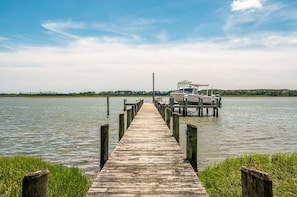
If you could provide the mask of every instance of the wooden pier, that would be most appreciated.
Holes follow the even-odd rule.
[[[148,103],[144,103],[140,110],[128,129],[93,183],[87,194],[87,197],[104,196],[208,196],[197,175],[190,164],[185,160],[185,156],[182,152],[178,144],[159,113],[153,104]]]

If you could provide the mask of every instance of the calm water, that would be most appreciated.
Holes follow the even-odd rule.
[[[99,143],[100,125],[110,123],[110,153],[118,142],[118,116],[123,110],[123,98],[110,98],[110,116],[106,116],[106,98],[0,98],[0,155],[36,155],[54,163],[58,163],[70,166],[78,166],[89,174],[98,173],[100,147]],[[293,152],[297,151],[297,98],[269,98],[223,98],[223,108],[220,109],[218,118],[211,117],[212,111],[209,117],[189,117],[180,119],[181,147],[185,151],[185,130],[187,122],[198,126],[198,155],[200,168],[222,160],[228,157],[234,157],[245,154],[258,152],[262,153]],[[135,101],[139,98],[128,98],[128,101]],[[152,98],[145,98],[145,101],[150,102]]]

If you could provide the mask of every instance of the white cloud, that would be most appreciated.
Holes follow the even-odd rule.
[[[297,72],[296,61],[297,47],[290,47],[254,50],[256,49],[234,49],[243,41],[248,45],[253,39],[248,38],[234,38],[230,41],[175,43],[177,44],[154,44],[130,45],[114,40],[110,42],[105,39],[87,38],[74,40],[71,44],[62,47],[51,47],[47,46],[19,48],[13,52],[0,52],[0,92],[8,92],[53,91],[64,92],[93,90],[93,91],[129,89],[134,90],[151,90],[151,75],[154,71],[156,75],[156,89],[161,90],[175,89],[177,81],[188,79],[198,83],[210,83],[215,88],[233,89],[238,88],[286,88],[297,89]],[[285,38],[269,35],[266,40],[280,40]]]
[[[242,11],[258,9],[262,8],[262,4],[263,0],[233,0],[232,4],[231,5],[232,11]]]

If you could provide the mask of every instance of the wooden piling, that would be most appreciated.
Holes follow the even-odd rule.
[[[24,176],[23,180],[22,193],[22,197],[45,197],[47,196],[48,184],[48,179],[49,171],[46,169],[42,170],[30,173]]]
[[[203,98],[198,99],[200,100],[199,104],[201,112],[200,110],[200,116],[203,117]]]
[[[197,162],[198,158],[197,153],[197,127],[195,125],[187,124],[187,146],[186,144],[187,150],[187,159],[191,164],[196,173],[197,171],[198,173],[198,167]]]
[[[173,113],[172,117],[173,121],[172,120],[173,124],[173,135],[178,143],[179,143],[179,114],[174,112]]]
[[[258,197],[272,197],[273,195],[272,185],[272,181],[270,177],[267,173],[259,171],[254,169],[249,169],[244,167],[243,166],[241,170],[242,182],[242,196],[245,197],[251,197],[249,196]]]
[[[219,99],[216,99],[216,117],[218,117],[219,113],[218,114],[219,103]]]
[[[165,120],[167,127],[168,125],[169,130],[170,128],[170,126],[171,122],[170,124],[171,116],[171,109],[167,107],[166,110],[166,114],[165,118],[166,116],[166,122]]]
[[[128,109],[127,112],[127,121],[126,119],[127,123],[126,125],[127,127],[126,128],[128,129],[130,125],[132,120],[131,115],[132,117],[132,109]]]
[[[109,134],[109,124],[106,124],[101,126],[101,138],[100,136],[101,144],[101,148],[100,146],[101,151],[99,152],[101,152],[100,157],[100,170],[101,170],[108,159],[108,150]]]
[[[126,111],[127,109],[126,102],[127,104],[127,99],[124,99],[124,107],[123,111]]]
[[[122,114],[119,114],[119,142],[121,140],[124,134],[124,129],[125,131],[124,125],[125,127],[124,122],[124,113],[120,113]]]
[[[187,116],[188,106],[188,100],[186,97],[184,101],[183,115],[183,116]]]
[[[110,113],[109,112],[109,108],[110,110],[109,105],[109,96],[107,96],[107,115],[108,117]]]
[[[173,108],[174,104],[174,99],[175,98],[171,97],[170,96],[169,101],[171,112],[174,112],[174,106]]]
[[[131,120],[134,120],[134,118],[136,114],[135,109],[136,111],[135,106],[136,105],[132,105],[131,108]]]

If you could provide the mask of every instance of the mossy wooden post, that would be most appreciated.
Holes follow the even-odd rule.
[[[126,111],[127,109],[126,105],[127,101],[127,99],[124,99],[124,107],[123,111]]]
[[[179,143],[179,114],[175,112],[174,112],[172,117],[173,121],[172,120],[173,124],[173,135],[178,143]]]
[[[183,116],[187,116],[188,104],[188,100],[186,97],[184,100]]]
[[[100,170],[102,169],[108,159],[108,150],[109,134],[109,124],[106,124],[101,126],[101,134],[100,138],[101,144],[100,150],[101,148],[100,161]]]
[[[219,103],[219,99],[216,99],[216,117],[218,117],[218,116],[219,112],[218,114]]]
[[[201,112],[200,114],[202,118],[203,116],[203,98],[200,98],[199,107],[200,105]]]
[[[170,97],[169,100],[171,112],[174,112],[174,98],[172,97]]]
[[[135,105],[132,105],[131,110],[131,120],[134,120],[135,114]]]
[[[128,109],[127,112],[127,125],[126,123],[127,129],[128,129],[131,123],[132,109]]]
[[[273,195],[272,185],[272,181],[268,174],[267,173],[252,169],[247,169],[249,168],[242,167],[241,171],[242,181],[242,196],[245,197],[251,197],[249,196],[258,197],[272,197]]]
[[[187,146],[186,144],[187,150],[187,159],[191,164],[196,173],[197,171],[198,173],[198,169],[197,160],[198,159],[197,152],[197,127],[195,125],[187,124]]]
[[[110,102],[109,101],[109,96],[107,96],[107,115],[108,117],[110,113],[108,112],[110,111],[109,108],[110,110],[109,105]]]
[[[166,119],[166,123],[169,129],[170,129],[170,126],[171,122],[170,124],[171,114],[171,109],[167,107],[166,107],[165,111],[166,109],[166,117],[165,115]]]
[[[22,197],[45,197],[47,196],[48,184],[48,179],[49,171],[46,169],[42,170],[30,173],[24,176],[23,180],[22,193]]]
[[[124,129],[125,131],[124,124],[124,113],[120,113],[122,114],[119,114],[119,141],[120,141],[124,134]]]
[[[166,109],[165,104],[161,104],[161,115],[164,121],[165,121],[166,111],[165,113]]]

